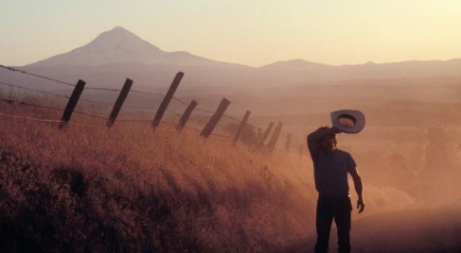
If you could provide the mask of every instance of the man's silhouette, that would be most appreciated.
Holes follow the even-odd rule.
[[[351,248],[349,235],[351,226],[351,215],[352,207],[349,195],[349,189],[347,176],[348,172],[353,178],[355,189],[358,195],[357,209],[359,209],[359,213],[363,212],[365,206],[362,195],[362,185],[361,178],[358,173],[355,162],[350,154],[336,148],[337,141],[335,135],[341,132],[333,127],[321,127],[307,136],[307,141],[309,150],[313,161],[316,190],[319,194],[317,205],[316,227],[317,231],[317,242],[315,248],[315,253],[327,253],[331,226],[334,218],[338,232],[338,253],[349,253]]]

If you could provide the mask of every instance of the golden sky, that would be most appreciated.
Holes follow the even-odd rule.
[[[0,0],[2,22],[0,26],[2,37],[0,41],[0,65],[23,65],[74,49],[89,42],[102,32],[120,25],[166,51],[186,51],[206,58],[255,66],[261,66],[275,61],[301,58],[310,61],[335,65],[356,64],[372,61],[379,63],[412,60],[443,60],[461,57],[461,0],[283,0],[228,0],[68,0],[64,1],[52,0],[22,0],[14,1]]]

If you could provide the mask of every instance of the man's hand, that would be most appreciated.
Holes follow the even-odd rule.
[[[365,208],[365,205],[363,199],[360,198],[357,202],[357,209],[359,209],[359,214],[363,212]]]
[[[333,126],[333,127],[330,128],[330,130],[333,134],[337,134],[342,133],[342,131]]]

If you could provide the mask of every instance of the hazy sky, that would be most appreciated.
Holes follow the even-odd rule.
[[[368,61],[381,62],[461,58],[461,0],[271,0],[83,0],[0,0],[0,65],[23,65],[74,49],[89,42],[102,32],[117,26],[122,26],[166,51],[187,51],[193,54],[217,60],[259,66],[282,60],[300,58],[311,61],[336,65],[364,63]]]

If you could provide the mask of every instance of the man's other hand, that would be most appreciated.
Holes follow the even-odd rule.
[[[359,214],[363,212],[365,208],[365,205],[363,199],[359,199],[357,202],[357,209],[359,209]]]

